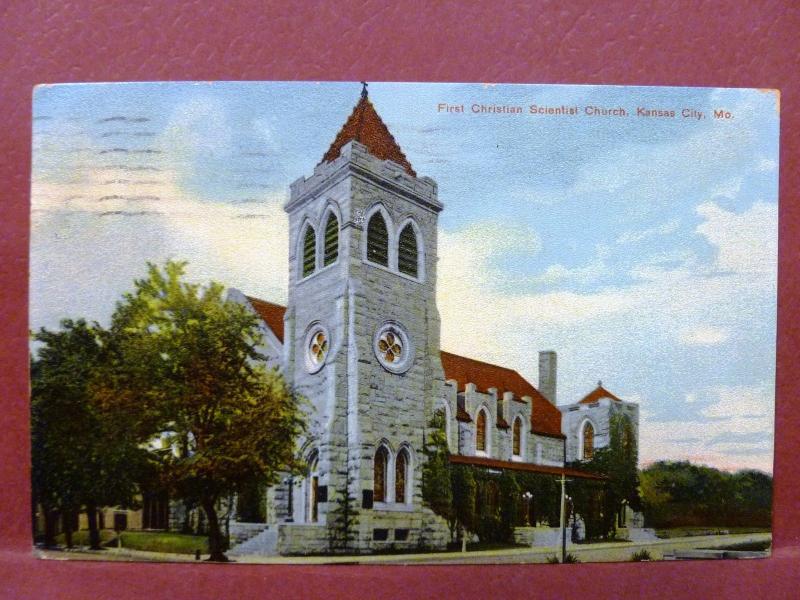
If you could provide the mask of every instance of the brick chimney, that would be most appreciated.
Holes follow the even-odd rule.
[[[555,351],[539,351],[539,369],[538,388],[540,393],[554,405],[556,404],[557,374],[557,357]]]

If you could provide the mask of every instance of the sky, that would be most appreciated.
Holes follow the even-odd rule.
[[[558,351],[558,404],[574,403],[598,385],[640,405],[640,461],[689,460],[730,470],[750,467],[772,472],[776,309],[778,161],[778,98],[773,91],[710,88],[370,83],[369,97],[417,172],[437,180],[441,202],[437,302],[442,317],[442,349],[511,367],[536,384],[539,349]],[[61,319],[83,317],[106,324],[117,300],[145,272],[146,261],[188,260],[188,277],[199,282],[213,280],[274,302],[286,303],[288,275],[288,231],[284,207],[291,181],[311,174],[359,98],[358,83],[244,83],[57,84],[37,87],[34,93],[30,328],[56,328]],[[576,107],[577,115],[531,114],[531,107]],[[479,106],[520,106],[522,113],[472,111]],[[676,111],[675,118],[637,115],[637,108]],[[586,107],[625,110],[626,116],[586,114]],[[463,113],[440,110],[439,105],[463,106]],[[730,118],[714,118],[714,110],[726,111]]]

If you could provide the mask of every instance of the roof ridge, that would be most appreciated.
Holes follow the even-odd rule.
[[[288,308],[284,305],[280,304],[267,300],[254,296],[249,296],[251,295],[243,294],[248,300],[260,302],[273,305],[274,306],[282,308]]]
[[[473,358],[443,350],[440,350],[440,353],[444,354],[448,354],[452,356],[490,366],[508,371],[515,373],[524,379],[525,379],[519,372],[519,371],[510,367],[505,366],[495,363]]]

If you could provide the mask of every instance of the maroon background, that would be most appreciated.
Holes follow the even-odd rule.
[[[800,556],[800,466],[796,460],[800,422],[798,363],[800,337],[793,316],[799,314],[800,168],[799,54],[800,11],[792,0],[742,3],[648,2],[552,2],[523,3],[354,2],[290,6],[242,1],[182,3],[159,0],[93,3],[5,1],[0,13],[0,271],[0,594],[10,598],[275,597],[362,597],[459,596],[463,598],[522,595],[552,596],[741,597],[796,597]],[[774,541],[774,555],[770,560],[640,564],[629,563],[567,566],[359,567],[172,565],[38,561],[30,552],[27,333],[31,87],[46,82],[157,80],[277,80],[281,79],[528,82],[768,87],[782,90],[779,298]]]

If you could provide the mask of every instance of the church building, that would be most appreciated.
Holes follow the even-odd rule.
[[[512,369],[447,352],[440,347],[440,318],[436,303],[438,217],[443,208],[434,179],[418,175],[371,103],[365,85],[361,98],[312,174],[292,182],[286,206],[290,230],[288,304],[283,307],[230,289],[230,297],[250,307],[260,317],[265,341],[261,349],[269,366],[277,367],[298,393],[308,399],[307,431],[299,450],[309,466],[305,477],[288,476],[264,494],[264,523],[249,523],[242,513],[232,527],[232,554],[296,554],[327,551],[337,500],[348,494],[359,514],[349,548],[366,552],[389,548],[442,547],[450,540],[446,522],[423,505],[421,491],[424,433],[437,410],[444,416],[451,462],[498,470],[509,469],[554,475],[589,476],[566,464],[590,458],[594,450],[609,444],[609,419],[618,412],[629,416],[632,434],[638,439],[638,405],[620,399],[600,385],[584,398],[568,405],[557,405],[557,359],[555,351],[539,352],[537,388]]]

